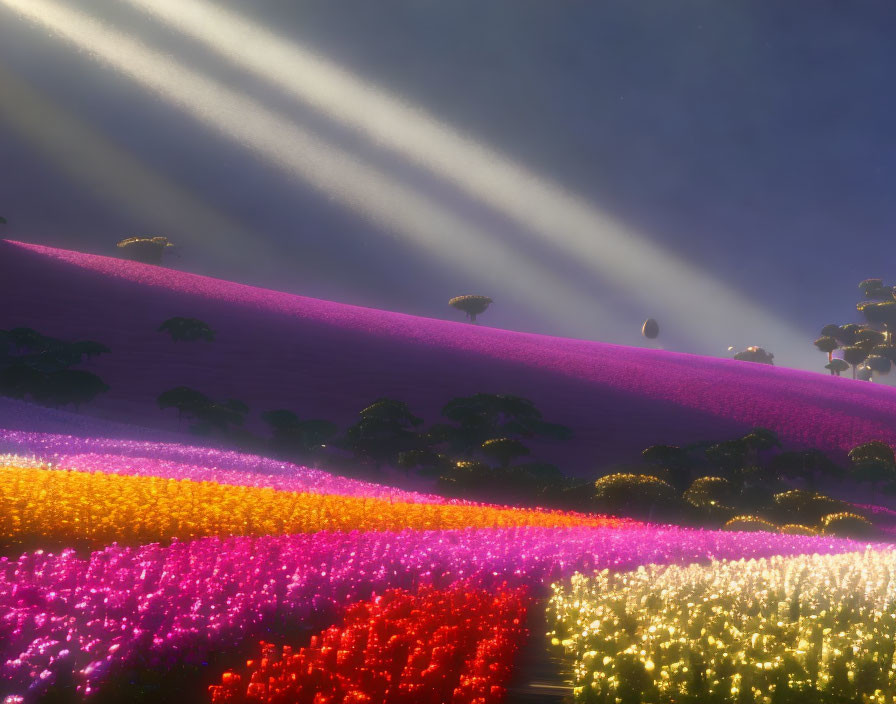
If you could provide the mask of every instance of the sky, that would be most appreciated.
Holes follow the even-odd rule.
[[[116,240],[137,234],[166,235],[179,246],[172,267],[322,298],[441,318],[459,318],[446,299],[466,293],[488,294],[496,302],[480,319],[483,325],[722,356],[755,343],[774,353],[779,364],[823,371],[825,359],[810,343],[826,323],[856,321],[857,282],[874,276],[895,282],[892,224],[896,215],[896,95],[891,86],[896,61],[896,7],[887,2],[660,0],[569,0],[559,4],[536,0],[295,0],[216,1],[211,16],[205,0],[0,0],[0,212],[8,221],[0,236],[112,255]],[[662,329],[656,344],[640,338],[641,323],[654,316]]]

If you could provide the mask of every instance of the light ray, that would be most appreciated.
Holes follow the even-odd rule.
[[[360,79],[326,59],[279,36],[260,25],[205,0],[128,0],[131,4],[159,18],[210,47],[230,61],[256,74],[284,91],[442,177],[473,198],[488,205],[515,221],[521,234],[538,237],[645,306],[697,340],[721,349],[721,342],[735,339],[770,345],[780,359],[804,356],[806,335],[708,273],[598,211],[585,200],[567,192],[493,150],[465,136],[426,113]],[[761,335],[761,339],[744,335]]]
[[[30,143],[54,166],[90,191],[96,198],[110,202],[144,224],[144,229],[133,234],[150,233],[169,236],[175,243],[205,249],[203,257],[232,264],[252,250],[253,256],[264,261],[273,261],[275,256],[267,242],[233,219],[204,203],[139,161],[54,102],[48,100],[0,64],[0,119],[15,130],[16,134]]]
[[[612,321],[613,313],[583,295],[582,291],[503,244],[491,234],[349,154],[321,140],[289,120],[235,91],[184,67],[172,59],[78,11],[51,0],[0,0],[7,7],[92,55],[220,133],[257,153],[261,158],[368,217],[374,223],[401,234],[407,242],[486,281],[493,282],[546,321],[561,321],[577,334],[586,334],[602,321]],[[588,311],[588,321],[583,320],[582,311]]]

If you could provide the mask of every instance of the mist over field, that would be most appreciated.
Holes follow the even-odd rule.
[[[271,54],[261,72],[237,61],[246,26],[227,36],[225,22],[207,23],[205,40],[150,11],[146,2],[6,0],[0,3],[0,213],[9,219],[3,237],[106,254],[126,235],[165,235],[180,247],[172,267],[306,295],[434,317],[450,318],[449,296],[477,292],[495,298],[487,325],[625,344],[644,344],[639,325],[648,316],[659,319],[665,348],[725,357],[728,347],[764,346],[780,365],[819,370],[821,357],[807,342],[824,324],[854,317],[855,282],[875,275],[890,245],[896,160],[889,135],[895,98],[889,87],[896,13],[879,3],[847,8],[835,2],[754,3],[742,1],[551,3],[529,1],[219,2],[213,6],[280,38],[306,60],[300,65]],[[420,123],[375,110],[359,86],[420,118]],[[435,123],[441,138],[418,141],[411,127]],[[444,133],[462,137],[470,152],[457,149]],[[180,74],[160,72],[164,61]]]

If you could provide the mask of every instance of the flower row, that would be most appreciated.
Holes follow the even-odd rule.
[[[522,527],[484,530],[320,533],[279,536],[212,538],[135,547],[110,546],[81,559],[71,549],[58,554],[31,552],[12,560],[0,557],[0,689],[35,699],[61,673],[72,671],[82,692],[90,693],[105,681],[132,668],[163,667],[172,663],[200,664],[215,652],[227,651],[282,624],[331,622],[344,606],[391,587],[411,588],[422,583],[446,586],[461,578],[483,586],[506,580],[537,584],[596,569],[632,569],[644,563],[695,562],[710,558],[852,551],[863,548],[852,541],[759,533],[708,532],[638,526],[622,529]]]
[[[101,438],[91,438],[0,429],[0,452],[46,458],[61,467],[128,474],[153,475],[179,479],[188,479],[322,493],[375,498],[408,502],[455,503],[438,496],[401,490],[396,488],[338,476],[320,470],[244,453],[169,443]]]
[[[589,577],[574,575],[569,583],[555,585],[549,609],[555,624],[554,641],[575,657],[576,697],[582,701],[672,702],[677,701],[749,702],[834,701],[893,702],[896,695],[896,551],[870,549],[863,552],[718,562],[705,566],[647,566],[630,573],[612,574],[605,571]]]
[[[512,671],[513,659],[527,633],[523,625],[529,603],[525,588],[511,589],[502,584],[493,593],[462,582],[444,590],[424,586],[417,593],[401,589],[387,590],[382,596],[347,607],[342,625],[331,627],[311,639],[310,646],[295,651],[288,645],[280,651],[272,644],[263,642],[260,659],[248,661],[246,673],[226,672],[220,684],[209,688],[212,704],[235,704],[312,701],[322,704],[336,704],[444,702],[490,704],[501,701],[505,693],[503,685]]]
[[[185,480],[12,466],[0,468],[0,540],[10,541],[41,536],[53,541],[72,539],[86,541],[98,548],[112,542],[138,543],[216,535],[259,535],[354,530],[448,529],[515,526],[627,525],[624,520],[534,510],[440,504],[392,503],[386,500],[295,492]]]

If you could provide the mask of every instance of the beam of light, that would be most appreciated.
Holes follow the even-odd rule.
[[[766,344],[782,358],[797,360],[805,354],[807,336],[708,273],[607,217],[581,198],[567,192],[422,111],[360,79],[326,59],[287,40],[249,20],[204,0],[128,0],[131,4],[200,41],[229,60],[320,111],[433,172],[479,202],[483,202],[517,223],[521,234],[538,237],[645,306],[645,311],[665,313],[677,328],[710,349],[719,349],[719,341],[736,338],[747,344]]]
[[[275,256],[266,243],[240,224],[217,210],[208,206],[139,161],[77,118],[34,90],[0,64],[0,119],[12,128],[18,136],[30,143],[59,170],[87,189],[98,199],[108,201],[145,226],[137,234],[147,233],[165,235],[179,245],[187,245],[203,251],[203,257],[233,264],[252,251],[253,255],[267,261],[274,261]]]
[[[402,235],[407,242],[486,281],[494,282],[546,321],[561,321],[574,331],[593,330],[596,320],[613,321],[613,313],[584,297],[582,291],[536,265],[531,260],[503,244],[492,235],[351,155],[318,139],[289,120],[221,84],[179,65],[176,61],[78,11],[51,0],[0,0],[17,14],[52,32],[163,98],[212,129],[246,147],[270,163],[366,216],[377,224]],[[587,321],[581,313],[583,309],[588,311]]]

